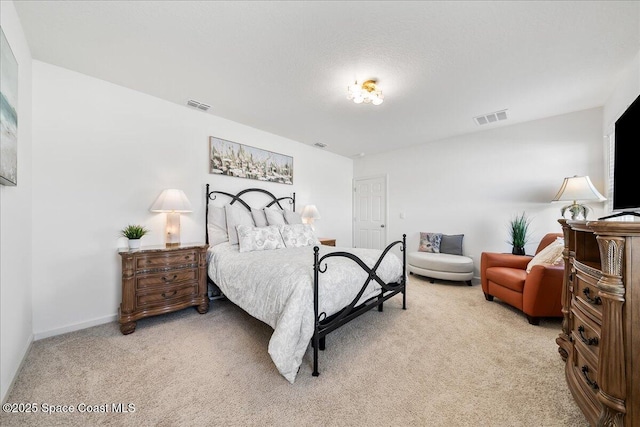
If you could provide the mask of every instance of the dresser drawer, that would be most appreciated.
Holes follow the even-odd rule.
[[[198,287],[196,283],[189,283],[179,286],[169,287],[142,294],[138,294],[136,297],[136,303],[138,308],[145,307],[162,306],[169,305],[175,302],[177,302],[184,298],[197,296]]]
[[[574,281],[574,298],[578,306],[584,311],[594,317],[600,325],[602,321],[602,304],[601,299],[598,295],[597,279],[578,270],[575,274]]]
[[[582,344],[581,347],[585,350],[581,350],[585,357],[591,360],[592,365],[597,366],[599,354],[599,347],[601,340],[600,326],[591,319],[588,315],[584,313],[577,307],[572,307],[571,311],[573,315],[573,328],[572,333],[574,342],[578,345]]]
[[[143,290],[148,288],[177,285],[178,284],[190,281],[196,281],[198,273],[197,269],[190,268],[188,269],[180,269],[138,276],[136,283],[136,289]]]
[[[146,270],[158,268],[184,266],[197,264],[198,260],[196,251],[182,251],[178,252],[175,252],[152,254],[136,258],[136,270]]]
[[[597,383],[597,369],[584,355],[581,346],[577,345],[574,349],[575,365],[571,368],[574,369],[574,374],[578,381],[582,389],[592,402],[594,404],[598,403],[596,396],[599,390],[599,387]]]

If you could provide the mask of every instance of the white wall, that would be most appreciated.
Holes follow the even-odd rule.
[[[589,175],[596,188],[603,191],[602,109],[598,108],[480,132],[354,160],[354,178],[384,173],[388,174],[388,238],[394,240],[406,232],[409,250],[416,250],[420,232],[441,232],[447,234],[464,234],[464,253],[475,260],[475,276],[479,277],[480,256],[482,251],[511,252],[511,247],[505,242],[508,238],[508,222],[514,216],[524,211],[532,218],[532,238],[526,247],[527,253],[533,253],[542,236],[549,232],[562,232],[558,221],[562,204],[550,204],[566,176]],[[590,218],[598,217],[602,211],[602,204],[596,204]],[[400,220],[401,212],[407,216]]]
[[[120,261],[116,248],[127,244],[117,236],[120,229],[130,223],[141,223],[153,232],[143,238],[143,244],[163,244],[165,214],[149,213],[150,206],[164,188],[183,189],[193,205],[193,213],[182,215],[182,242],[204,242],[205,184],[210,183],[214,188],[234,192],[250,187],[262,187],[281,197],[296,192],[298,210],[310,202],[317,205],[323,218],[316,223],[317,234],[337,238],[339,244],[351,245],[351,200],[352,160],[196,110],[171,103],[97,79],[38,61],[33,61],[33,194],[34,268],[33,274],[34,310],[33,328],[37,339],[115,319],[121,296]],[[258,181],[208,174],[208,136],[214,136],[289,155],[294,156],[294,185],[263,184]]]
[[[31,54],[12,2],[3,0],[0,4],[0,24],[18,64],[19,71],[18,94],[18,185],[14,187],[0,185],[0,398],[3,402],[33,338],[32,331],[32,280],[31,267],[32,248],[31,239],[32,181],[31,86]]]

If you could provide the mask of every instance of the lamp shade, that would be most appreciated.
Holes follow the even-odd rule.
[[[190,202],[183,191],[178,189],[165,189],[157,198],[150,209],[153,212],[192,212],[192,207]]]
[[[318,210],[316,206],[314,205],[306,205],[303,210],[301,216],[306,219],[313,219],[313,220],[321,218]]]
[[[606,199],[593,185],[588,176],[574,176],[564,178],[562,186],[552,201],[605,201]]]

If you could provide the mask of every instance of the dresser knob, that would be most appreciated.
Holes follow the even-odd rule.
[[[160,294],[165,298],[169,298],[175,296],[177,294],[177,290],[174,290],[174,291],[170,293],[165,293],[167,292]]]
[[[596,381],[591,380],[588,375],[589,371],[589,370],[588,366],[584,365],[583,367],[582,365],[581,371],[588,385],[594,390],[598,390],[600,388],[599,387]]]
[[[166,282],[170,282],[176,279],[177,279],[177,277],[179,276],[175,275],[173,277],[169,279],[166,277],[162,277],[162,280]]]
[[[598,296],[594,297],[596,298],[591,298],[590,293],[590,288],[586,287],[583,291],[585,298],[588,302],[594,305],[600,305],[602,302],[600,297]]]

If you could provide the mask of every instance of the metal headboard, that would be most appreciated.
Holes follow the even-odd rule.
[[[270,207],[276,204],[280,209],[284,209],[280,202],[287,201],[295,213],[295,191],[291,196],[287,196],[278,198],[270,192],[266,190],[258,188],[251,188],[243,190],[236,194],[233,194],[221,191],[209,191],[210,185],[206,183],[206,198],[205,221],[205,227],[206,243],[209,244],[208,229],[207,224],[208,220],[209,202],[217,199],[217,195],[224,195],[233,200],[228,204],[232,205],[236,202],[240,203],[243,206],[250,212],[251,208],[247,202],[240,197],[248,193],[262,193],[268,196],[272,200],[264,207]]]

